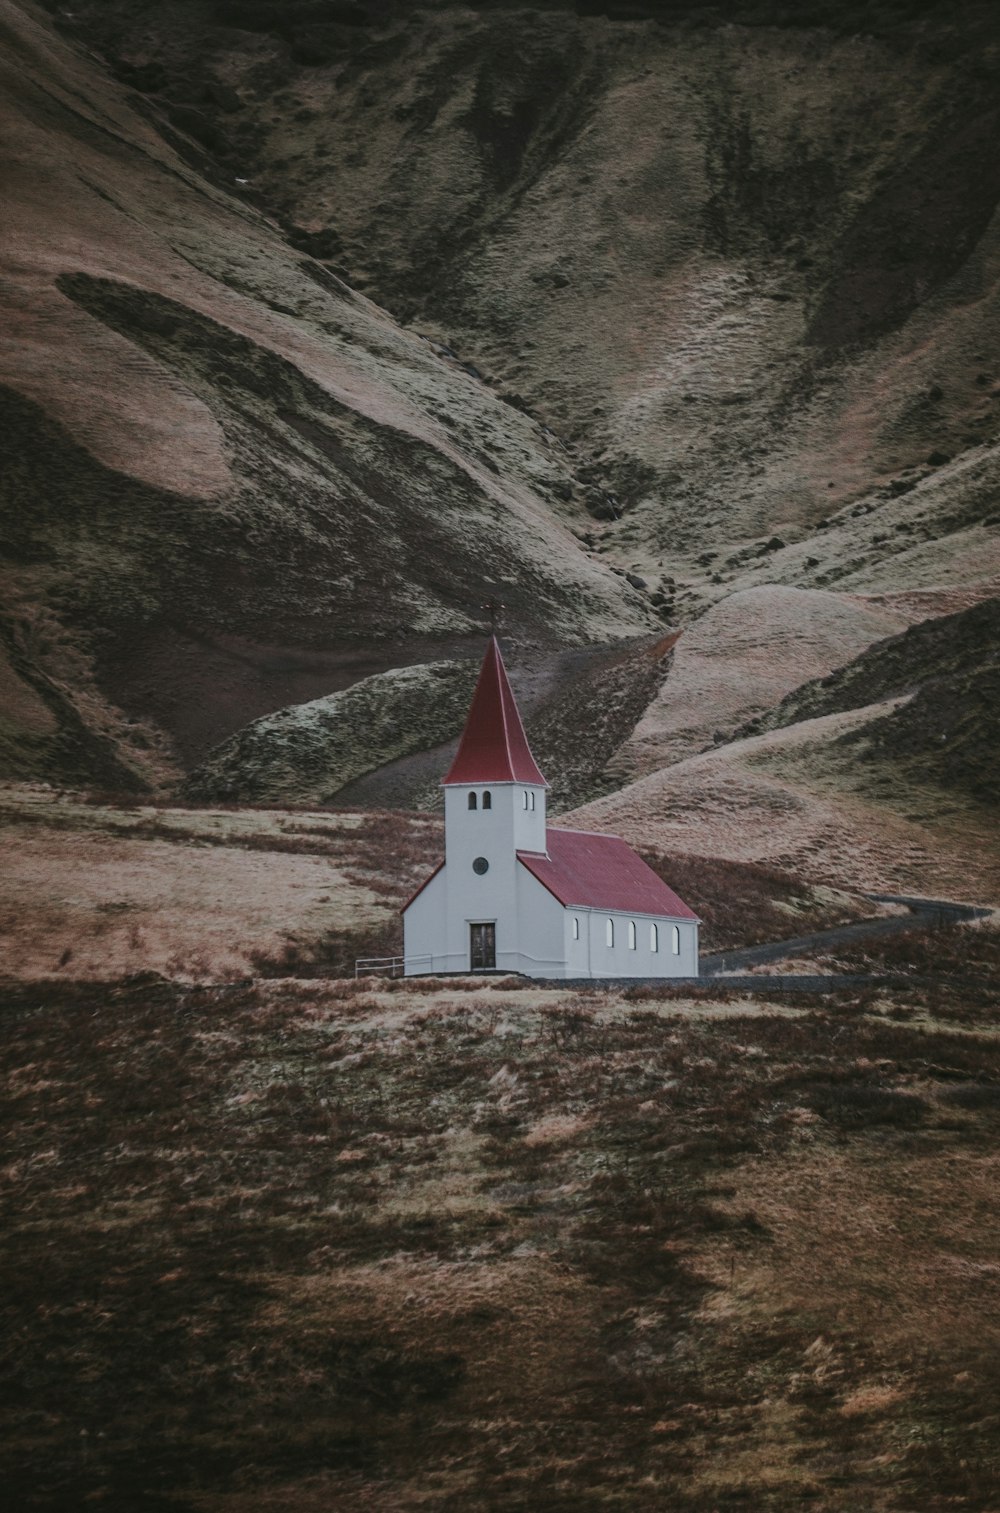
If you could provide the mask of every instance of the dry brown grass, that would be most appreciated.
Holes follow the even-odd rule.
[[[866,775],[836,744],[841,737],[887,713],[892,702],[866,710],[826,716],[757,737],[740,740],[676,764],[573,812],[567,823],[623,835],[635,845],[754,864],[790,873],[797,879],[853,891],[902,892],[988,905],[1000,898],[995,812],[964,797],[886,780],[877,792]]]
[[[761,864],[681,853],[669,853],[647,846],[640,848],[645,860],[701,918],[700,945],[707,952],[789,938],[877,914],[877,906],[861,896],[841,889],[818,886],[788,872]]]
[[[995,916],[970,923],[936,925],[857,941],[817,953],[810,965],[812,970],[855,973],[896,974],[913,982],[894,993],[893,1013],[922,1016],[935,1021],[974,1025],[993,1024],[1000,995],[1000,926]],[[770,964],[775,971],[793,970],[795,965],[786,961]]]
[[[657,771],[710,747],[717,732],[728,737],[753,714],[770,711],[792,690],[845,664],[875,641],[904,629],[905,619],[897,610],[849,595],[770,584],[729,594],[686,629],[678,642],[666,680],[616,758],[622,772],[634,777]]]
[[[1,838],[6,888],[0,923],[0,971],[19,977],[109,978],[150,969],[170,977],[216,982],[256,973],[292,975],[353,973],[356,956],[394,954],[402,947],[398,907],[437,861],[441,822],[428,816],[271,810],[186,809],[122,804],[10,787],[4,791]]]
[[[938,925],[932,928],[915,928],[895,934],[871,937],[840,948],[833,959],[848,970],[900,971],[934,977],[978,978],[996,985],[1000,980],[1000,919],[989,918],[969,924]]]
[[[358,957],[397,955],[403,947],[399,909],[437,862],[443,847],[442,822],[435,816],[400,812],[191,807],[115,802],[106,795],[72,795],[9,785],[3,792],[0,837],[7,883],[5,907],[0,917],[0,970],[17,977],[109,978],[143,970],[210,983],[246,975],[331,977],[352,974]],[[703,948],[709,950],[788,936],[858,917],[873,907],[851,894],[804,883],[788,873],[760,865],[646,850],[647,859],[704,919]]]
[[[253,1508],[628,1508],[822,1510],[990,1510],[998,1471],[993,1322],[1000,1041],[995,1033],[934,1034],[859,1014],[857,1003],[726,1005],[724,1018],[664,1000],[456,984],[429,993],[349,982],[189,988],[153,981],[8,989],[2,1054],[13,1114],[3,1177],[8,1216],[1,1257],[8,1346],[0,1368],[6,1435],[1,1468],[10,1507],[55,1513],[82,1506],[247,1513]]]

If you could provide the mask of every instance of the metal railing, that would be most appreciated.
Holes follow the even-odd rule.
[[[413,966],[420,963],[431,963],[434,959],[429,955],[406,957],[401,956],[357,958],[355,962],[355,978],[372,975],[387,975],[392,978],[404,977],[408,965]]]
[[[409,972],[415,975],[421,970],[430,971],[435,960],[450,963],[454,961],[457,965],[438,968],[442,975],[476,975],[480,972],[494,972],[498,975],[517,974],[520,970],[519,966],[498,964],[489,970],[469,967],[466,953],[440,953],[436,958],[430,953],[418,955],[357,958],[355,962],[355,977],[374,975],[386,975],[392,978],[402,977]],[[504,954],[528,961],[537,966],[559,969],[566,966],[565,958],[536,957],[526,952],[509,952]]]

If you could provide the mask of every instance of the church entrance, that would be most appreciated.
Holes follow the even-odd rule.
[[[470,958],[472,971],[496,969],[495,923],[473,923],[470,927]]]

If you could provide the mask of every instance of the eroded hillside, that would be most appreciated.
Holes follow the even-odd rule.
[[[520,635],[547,645],[610,639],[655,628],[659,619],[632,586],[586,555],[549,503],[568,475],[560,448],[540,429],[281,236],[274,222],[186,160],[180,140],[149,123],[141,103],[78,46],[59,39],[38,10],[6,1],[1,86],[8,159],[2,370],[5,641],[13,693],[3,735],[8,771],[127,787],[156,783],[256,714],[349,684],[363,674],[456,648],[480,629],[484,597],[501,596]]]
[[[605,796],[592,814],[694,852],[793,865],[857,877],[957,878],[969,833],[988,877],[989,794],[949,777],[950,750],[936,751],[928,786],[921,698],[867,717],[845,711],[769,737],[745,773],[731,737],[806,682],[829,675],[912,624],[970,609],[1000,592],[997,168],[991,146],[1000,109],[1000,35],[991,6],[722,4],[430,5],[117,0],[44,10],[6,0],[5,108],[13,151],[7,357],[7,712],[0,747],[6,772],[118,788],[171,787],[200,765],[215,796],[408,805],[431,802],[459,707],[412,707],[411,687],[433,687],[432,664],[476,657],[486,598],[502,598],[510,662],[560,807]],[[991,652],[962,642],[949,673],[969,751],[989,747]],[[364,706],[385,739],[338,729],[339,764],[325,766],[306,737],[320,699],[333,711]],[[769,822],[772,804],[812,814],[803,838]],[[941,807],[955,785],[957,829],[941,832]],[[877,780],[866,741],[890,745]],[[938,829],[914,843],[906,826],[930,818]],[[843,834],[843,793],[862,806]]]
[[[575,497],[605,524],[601,536],[622,556],[682,558],[768,534],[801,535],[846,503],[934,457],[937,464],[996,437],[999,242],[993,220],[1000,189],[995,153],[1000,49],[988,7],[738,5],[433,6],[195,3],[151,7],[140,0],[77,6],[73,24],[100,42],[121,76],[143,91],[150,110],[185,128],[308,248],[489,378],[511,403],[537,415],[566,442],[576,471]]]

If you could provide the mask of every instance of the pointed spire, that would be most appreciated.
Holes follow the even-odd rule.
[[[544,785],[545,781],[532,756],[502,658],[497,638],[493,636],[484,658],[459,747],[444,784],[463,784],[515,782],[532,785]]]

